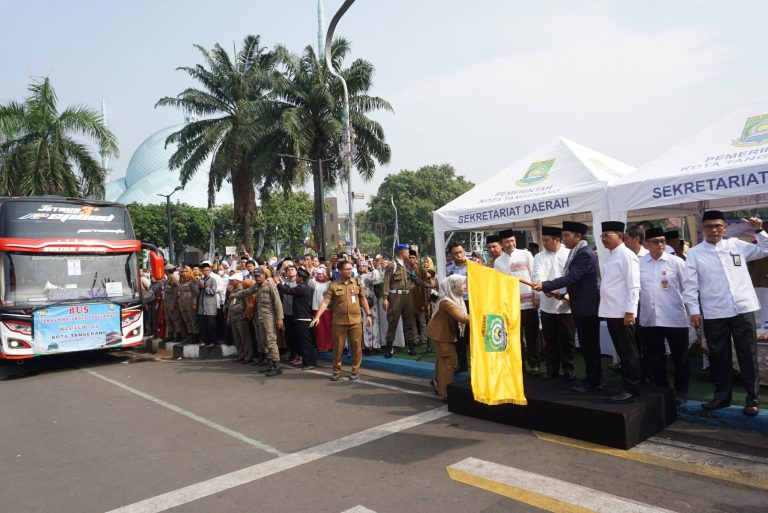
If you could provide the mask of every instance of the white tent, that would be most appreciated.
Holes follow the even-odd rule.
[[[607,184],[632,172],[633,168],[619,161],[566,139],[559,137],[524,157],[433,213],[436,258],[438,271],[442,277],[445,271],[445,233],[451,231],[481,231],[512,227],[523,230],[540,227],[543,218],[555,218],[548,221],[556,225],[566,219],[589,222],[587,215],[577,215],[591,212],[591,220],[594,224],[606,219],[608,206],[606,194]]]
[[[625,219],[629,210],[631,218],[660,218],[701,212],[706,209],[733,210],[768,205],[768,98],[731,114],[639,168],[632,174],[612,184],[609,189],[609,214],[612,218]]]

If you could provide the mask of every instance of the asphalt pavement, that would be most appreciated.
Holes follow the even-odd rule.
[[[9,513],[172,512],[252,513],[257,512],[323,512],[338,513],[600,511],[615,513],[665,512],[734,512],[765,513],[768,509],[768,435],[678,422],[665,432],[629,451],[612,450],[453,414],[432,393],[427,379],[364,369],[361,381],[330,382],[328,366],[308,372],[286,367],[283,376],[265,378],[252,367],[227,360],[169,360],[141,354],[99,353],[68,355],[22,365],[0,364],[0,391],[4,407],[0,420],[0,464],[5,482],[0,511]]]

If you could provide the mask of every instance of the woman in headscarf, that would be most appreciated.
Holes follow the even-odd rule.
[[[199,340],[199,330],[197,312],[197,293],[195,287],[195,280],[192,267],[186,264],[180,273],[179,294],[178,302],[183,324],[188,335],[185,343],[197,344]]]
[[[363,313],[363,350],[366,354],[372,351],[377,351],[381,348],[378,315],[376,304],[377,299],[374,290],[375,285],[380,279],[379,270],[370,268],[368,262],[364,260],[360,260],[358,264],[358,282],[363,287],[369,307],[370,314]],[[369,314],[373,320],[371,325],[367,325],[366,318]]]
[[[450,275],[440,284],[440,295],[432,317],[426,329],[427,336],[434,342],[436,355],[434,378],[431,382],[436,394],[442,397],[447,397],[447,385],[453,382],[457,360],[453,345],[459,336],[462,336],[470,321],[463,297],[466,290],[466,277],[459,275]]]
[[[331,351],[333,346],[332,335],[332,313],[329,307],[323,314],[314,330],[315,334],[316,347],[319,352],[327,352]],[[324,294],[330,284],[329,278],[325,267],[321,265],[316,270],[314,277],[309,279],[309,284],[314,290],[313,295],[312,312],[314,316],[323,300]]]

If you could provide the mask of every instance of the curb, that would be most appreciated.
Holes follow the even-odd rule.
[[[693,423],[703,424],[724,427],[736,429],[768,433],[768,411],[761,410],[756,417],[748,417],[742,413],[742,407],[735,406],[709,411],[702,408],[703,402],[693,401],[689,401],[678,407],[678,420],[682,420]]]
[[[416,360],[392,358],[388,359],[380,355],[368,355],[363,357],[362,368],[389,372],[391,373],[431,379],[434,373],[434,363],[430,362],[423,362]],[[332,352],[317,352],[318,359],[328,361],[332,360]],[[455,381],[461,381],[469,379],[469,372],[462,372],[455,375]],[[342,357],[343,364],[349,365],[352,359],[345,353]]]

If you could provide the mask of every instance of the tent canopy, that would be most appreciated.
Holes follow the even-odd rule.
[[[580,212],[589,211],[604,198],[606,184],[632,172],[633,167],[562,137],[559,137],[527,155],[439,209],[434,214],[436,230],[439,224],[442,231],[455,230],[459,231],[508,227],[517,222]]]
[[[768,204],[768,97],[731,114],[639,168],[635,172],[612,184],[609,189],[609,209],[611,216],[620,218],[630,211],[658,207],[653,212],[656,217],[666,217],[699,211],[704,208],[715,208],[729,210]]]
[[[491,230],[514,226],[518,228],[530,228],[542,219],[592,212],[592,220],[603,219],[608,207],[606,189],[608,184],[631,173],[635,168],[562,137],[559,137],[529,154],[434,212],[435,248],[440,272],[444,272],[444,233],[448,231],[472,231]]]

